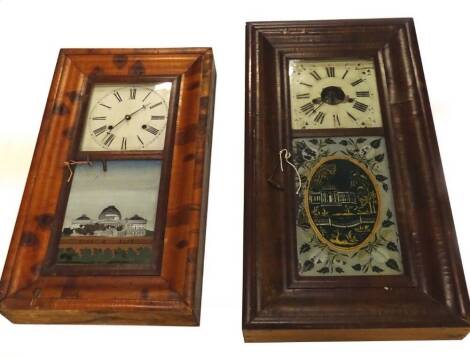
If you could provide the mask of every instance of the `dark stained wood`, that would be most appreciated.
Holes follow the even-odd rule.
[[[246,104],[243,330],[245,341],[384,340],[407,339],[462,339],[470,330],[469,299],[462,267],[429,104],[414,26],[412,19],[375,19],[371,20],[356,20],[248,23],[246,37]],[[287,176],[279,173],[278,153],[281,148],[291,149],[292,138],[305,136],[360,135],[383,135],[386,139],[398,226],[404,261],[404,274],[399,276],[341,277],[302,277],[298,275],[294,216],[295,180],[293,170]],[[384,124],[383,129],[352,129],[291,131],[287,73],[287,61],[295,58],[321,59],[342,58],[373,58],[376,64],[380,99]]]
[[[340,129],[334,128],[336,129],[299,129],[291,132],[290,135],[291,138],[316,137],[321,137],[338,136],[338,132],[342,136],[383,136],[384,134],[383,128],[344,128]]]
[[[205,227],[209,181],[210,153],[216,73],[211,48],[187,48],[179,49],[61,49],[20,209],[0,285],[0,312],[14,323],[57,323],[198,325],[200,313]],[[152,271],[142,272],[115,267],[117,272],[91,270],[86,274],[69,270],[49,270],[54,244],[54,233],[62,218],[67,190],[66,180],[69,174],[63,163],[70,160],[107,159],[111,158],[163,159],[164,163],[157,215],[162,216],[159,248],[162,254]],[[170,112],[164,152],[131,153],[122,157],[115,153],[105,159],[98,153],[80,153],[77,142],[81,136],[81,119],[90,83],[106,80],[133,82],[152,81],[156,78],[173,79],[174,83]]]

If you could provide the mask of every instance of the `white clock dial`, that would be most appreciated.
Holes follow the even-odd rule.
[[[96,85],[92,90],[81,147],[82,151],[124,151],[147,150],[163,150],[167,122],[171,85],[170,81],[156,84],[122,85]]]
[[[320,61],[292,60],[289,64],[291,119],[293,129],[332,128],[351,128],[378,127],[382,126],[382,121],[377,86],[375,68],[372,60]]]

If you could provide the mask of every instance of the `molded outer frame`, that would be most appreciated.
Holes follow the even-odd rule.
[[[209,180],[210,157],[216,74],[211,48],[185,48],[181,49],[64,49],[60,52],[23,197],[0,284],[0,312],[14,323],[53,323],[198,325],[200,316],[204,244]],[[53,230],[59,219],[60,192],[68,171],[64,165],[73,149],[79,126],[81,109],[87,82],[104,75],[120,79],[132,78],[141,80],[156,77],[179,78],[179,92],[169,177],[161,275],[132,275],[108,276],[47,275],[43,269]]]
[[[406,339],[462,339],[470,330],[469,300],[435,133],[414,26],[412,19],[371,19],[289,22],[256,22],[246,24],[246,100],[244,252],[243,329],[245,341],[391,340]],[[279,151],[284,148],[292,149],[292,139],[307,136],[358,136],[385,136],[405,273],[397,276],[331,277],[299,277],[297,270],[297,255],[295,247],[295,176],[292,169],[284,176],[279,169]],[[384,128],[329,130],[291,130],[287,71],[289,59],[305,58],[310,59],[353,58],[374,58],[376,68]]]

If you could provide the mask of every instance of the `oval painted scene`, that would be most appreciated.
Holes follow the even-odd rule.
[[[379,202],[379,195],[374,184],[374,179],[368,173],[364,166],[354,160],[334,157],[321,162],[312,169],[305,195],[305,204],[310,224],[320,240],[333,249],[344,251],[357,250],[367,244],[372,237],[378,220]]]

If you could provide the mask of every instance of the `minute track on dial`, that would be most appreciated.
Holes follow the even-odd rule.
[[[167,83],[163,90],[151,88],[144,85],[117,86],[109,85],[101,85],[103,89],[92,97],[90,101],[93,103],[87,116],[87,127],[86,132],[92,141],[82,142],[82,150],[95,151],[122,151],[145,150],[163,150],[165,133],[168,116],[168,106],[171,84]],[[84,133],[84,138],[88,137]]]
[[[323,60],[319,61],[309,60],[289,60],[289,72],[292,129],[325,128],[338,128],[377,127],[381,126],[381,113],[378,98],[374,64],[372,60]]]

